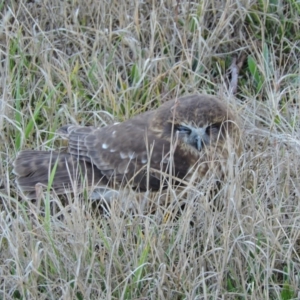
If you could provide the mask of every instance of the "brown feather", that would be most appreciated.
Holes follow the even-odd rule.
[[[74,189],[74,182],[77,182],[76,187],[77,189],[84,188],[83,183],[87,186],[92,186],[99,183],[101,180],[102,184],[108,183],[107,182],[100,170],[94,167],[91,163],[83,161],[79,161],[73,156],[68,153],[61,153],[44,151],[26,150],[20,152],[14,163],[14,173],[18,176],[17,183],[21,190],[30,194],[31,198],[35,198],[35,187],[37,183],[47,187],[51,172],[56,166],[55,175],[51,187],[53,189],[59,194],[65,193]]]

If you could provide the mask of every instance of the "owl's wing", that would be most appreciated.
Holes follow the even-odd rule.
[[[166,156],[168,156],[170,148],[170,142],[160,137],[158,132],[153,132],[149,126],[148,120],[151,119],[151,111],[124,122],[100,128],[90,127],[83,127],[68,125],[60,129],[60,133],[63,133],[69,139],[69,151],[71,155],[81,160],[87,161],[96,166],[107,179],[122,184],[124,180],[129,181],[133,187],[137,187],[141,190],[152,189],[157,190],[160,186],[160,173],[153,170],[167,170]],[[150,167],[152,171],[148,172]]]

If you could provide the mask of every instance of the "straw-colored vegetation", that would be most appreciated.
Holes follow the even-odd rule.
[[[294,0],[272,1],[230,0],[226,1],[148,0],[143,1],[111,0],[1,0],[0,4],[1,90],[0,114],[1,136],[0,291],[0,299],[300,299],[300,273],[300,146],[299,141],[300,89],[300,23],[300,3]],[[110,208],[104,211],[84,195],[71,194],[59,198],[45,192],[37,202],[25,200],[16,188],[11,164],[20,149],[59,149],[59,141],[53,133],[62,125],[68,123],[103,126],[116,120],[122,121],[141,112],[152,109],[170,98],[191,93],[215,94],[232,106],[241,117],[245,143],[243,155],[239,160],[228,163],[228,173],[218,197],[223,208],[213,209],[209,202],[210,178],[206,178],[198,185],[192,185],[182,194],[167,190],[172,201],[168,206],[162,205],[149,214],[138,203],[157,203],[161,194],[138,195],[129,190],[120,193]],[[228,85],[230,66],[235,57],[244,62],[239,73],[237,92],[234,96]],[[120,207],[120,202],[131,203],[129,207]]]

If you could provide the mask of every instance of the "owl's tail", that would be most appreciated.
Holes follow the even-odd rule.
[[[96,168],[88,161],[79,160],[75,157],[68,153],[64,153],[43,151],[26,150],[19,153],[14,163],[14,168],[13,172],[17,175],[16,181],[19,188],[28,197],[32,199],[37,198],[38,185],[45,189],[49,188],[53,190],[58,194],[64,194],[71,191],[78,191],[95,184],[101,180],[103,176],[100,171]]]

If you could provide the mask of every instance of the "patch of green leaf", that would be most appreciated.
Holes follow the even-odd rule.
[[[288,283],[284,283],[283,288],[280,294],[281,296],[281,300],[290,300],[295,299],[296,294],[292,287]]]
[[[259,70],[256,60],[251,56],[248,56],[248,68],[252,76],[253,82],[256,88],[256,93],[258,93],[260,92],[264,82],[264,78],[260,71]]]
[[[134,84],[138,83],[138,81],[139,81],[141,77],[139,69],[140,68],[136,65],[138,64],[133,64],[130,71],[129,76],[131,83]]]

